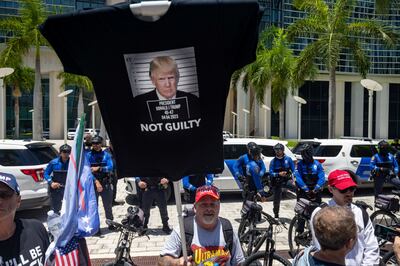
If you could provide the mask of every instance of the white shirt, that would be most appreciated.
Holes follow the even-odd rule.
[[[357,241],[353,248],[346,256],[345,261],[346,265],[356,266],[368,266],[379,265],[379,246],[374,231],[373,225],[370,219],[368,219],[368,222],[364,229],[364,222],[362,210],[358,206],[351,204],[351,210],[354,214],[356,223],[358,228]],[[320,250],[320,246],[317,239],[316,239],[312,221],[313,221],[315,214],[322,208],[316,208],[312,214],[310,221],[310,228],[312,233],[313,245]],[[332,198],[328,203],[329,206],[336,206],[336,203]]]

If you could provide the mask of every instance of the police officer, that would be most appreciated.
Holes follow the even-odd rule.
[[[324,171],[322,165],[318,161],[313,159],[313,150],[312,145],[306,144],[301,152],[302,160],[298,161],[297,168],[295,174],[297,188],[297,200],[303,198],[311,200],[316,202],[321,203],[321,191],[325,183],[325,176]]]
[[[247,150],[248,150],[247,154],[245,154],[239,157],[237,161],[233,164],[233,172],[234,177],[240,181],[242,183],[246,182],[246,167],[249,162],[254,160],[254,156],[258,156],[260,157],[256,160],[261,159],[260,156],[261,150],[255,142],[249,142],[247,145]],[[264,164],[260,164],[260,175],[264,175],[266,171],[265,166]]]
[[[71,147],[67,143],[59,147],[60,156],[50,161],[45,170],[44,175],[45,180],[48,182],[49,186],[50,197],[51,203],[51,209],[58,214],[61,209],[64,192],[65,180],[68,169],[69,162],[69,158],[71,151]]]
[[[184,197],[187,203],[193,203],[195,202],[195,198],[196,190],[197,188],[205,185],[210,186],[213,184],[213,174],[209,174],[205,175],[192,175],[183,177],[182,181],[185,192]]]
[[[378,143],[378,153],[373,156],[370,163],[371,175],[374,180],[375,196],[376,197],[381,194],[384,183],[388,182],[394,185],[398,189],[400,189],[400,181],[397,177],[398,171],[399,171],[397,162],[393,155],[388,151],[390,151],[390,147],[389,143],[383,140]]]
[[[292,179],[292,175],[295,171],[295,167],[293,162],[291,158],[284,153],[284,147],[282,143],[277,143],[274,147],[275,157],[271,160],[269,168],[270,178],[271,182],[271,186],[273,193],[273,210],[275,218],[279,218],[279,212],[282,193],[282,187],[287,185],[286,184]]]
[[[144,224],[143,228],[145,231],[148,227],[148,225],[150,214],[150,209],[155,200],[155,202],[159,209],[162,222],[163,226],[162,229],[165,233],[170,234],[172,230],[170,228],[168,224],[169,217],[168,216],[166,197],[165,190],[168,186],[169,180],[163,177],[138,177],[138,185],[141,190],[142,196],[142,204],[141,204],[144,214]]]
[[[296,172],[295,170],[295,175],[297,190],[297,200],[304,198],[311,201],[316,202],[320,204],[322,202],[321,195],[321,191],[325,183],[325,176],[324,171],[322,165],[318,161],[313,159],[313,150],[312,145],[306,144],[301,152],[302,160],[298,161]],[[298,224],[296,231],[300,233],[300,236],[304,232],[305,220],[303,219],[299,219]]]
[[[92,173],[95,179],[95,184],[97,200],[100,195],[102,199],[105,212],[106,219],[113,220],[112,205],[112,198],[113,188],[111,174],[110,174],[113,169],[113,165],[111,157],[109,153],[102,150],[102,146],[103,138],[100,136],[96,136],[92,138],[92,148],[90,152],[88,152],[87,157],[90,164]],[[114,229],[113,226],[109,226],[110,231]],[[96,235],[101,235],[100,229]]]

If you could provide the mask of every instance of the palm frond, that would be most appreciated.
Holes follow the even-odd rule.
[[[11,17],[13,18],[1,19],[0,20],[0,29],[6,33],[6,34],[13,33],[17,34],[22,32],[23,30],[22,22],[21,18],[17,18]]]
[[[93,85],[91,81],[88,77],[74,74],[69,73],[65,72],[62,72],[58,74],[57,78],[59,79],[63,79],[62,84],[62,86],[75,86],[81,89],[84,89],[88,91],[93,91]]]
[[[294,0],[293,5],[296,9],[303,11],[309,14],[310,15],[315,15],[319,17],[327,17],[329,12],[329,8],[325,1],[321,0]]]
[[[355,63],[357,67],[359,72],[363,78],[366,78],[368,70],[369,70],[370,66],[370,61],[368,57],[365,53],[360,44],[359,41],[349,40],[345,42],[344,41],[344,46],[348,48],[352,54]]]
[[[381,15],[384,14],[388,14],[391,7],[395,7],[400,5],[400,1],[398,0],[375,0],[375,5],[376,13]]]
[[[308,18],[301,19],[296,21],[287,28],[287,32],[288,40],[291,41],[296,37],[301,37],[299,36],[311,38],[315,36],[315,34],[317,34],[326,33],[328,29],[327,24],[327,17],[322,18],[312,17],[306,17]]]
[[[398,37],[399,37],[397,33],[389,27],[381,24],[375,21],[369,21],[355,22],[348,25],[346,34],[349,36],[353,35],[354,36],[360,36],[373,37],[382,40],[384,44],[390,47],[395,47]]]

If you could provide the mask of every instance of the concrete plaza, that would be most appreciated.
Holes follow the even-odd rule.
[[[162,224],[158,208],[156,207],[151,209],[151,213],[148,237],[145,236],[134,239],[131,248],[131,257],[137,257],[158,256],[168,236],[161,231]],[[106,228],[104,211],[100,199],[99,206],[101,226],[103,237],[88,237],[87,242],[91,259],[112,258],[115,256],[114,251],[118,241],[119,236],[119,232],[111,232]],[[234,230],[237,230],[240,220],[240,212],[242,203],[240,194],[222,194],[222,201],[220,210],[220,216],[227,218],[232,222]],[[280,214],[282,218],[286,223],[286,227],[289,227],[290,220],[294,215],[295,196],[289,193],[286,198],[282,201]],[[288,250],[288,243],[287,230],[283,227],[279,227],[276,236],[276,240],[277,250]],[[25,218],[36,218],[41,220],[46,227],[46,213],[44,209],[37,210],[21,211],[18,215]],[[127,208],[131,206],[124,202],[124,205],[113,206],[114,220],[119,222],[125,216]],[[356,192],[360,194],[356,196],[356,200],[362,200],[372,205],[373,203],[372,189],[365,189]],[[170,219],[168,223],[172,226],[178,226],[176,206],[173,202],[168,205],[168,211]],[[117,200],[122,202],[125,198],[126,194],[124,190],[125,186],[124,180],[120,179],[118,183],[118,189]],[[265,212],[272,214],[272,202],[269,201],[261,204]],[[328,201],[329,195],[325,194],[323,200]]]

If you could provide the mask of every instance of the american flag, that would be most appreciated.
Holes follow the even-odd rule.
[[[61,217],[62,225],[59,234],[50,245],[46,252],[46,265],[79,266],[79,257],[88,258],[88,263],[90,264],[89,254],[79,254],[78,250],[79,246],[79,239],[90,236],[97,232],[99,228],[99,220],[98,209],[90,166],[87,161],[83,148],[83,138],[85,119],[85,114],[82,114],[80,122],[76,130],[75,138],[72,147],[69,166],[61,211]],[[55,257],[56,261],[51,260]]]
[[[55,257],[55,266],[79,266],[79,245],[78,241],[76,237],[73,237],[64,248],[58,247],[56,248]]]

